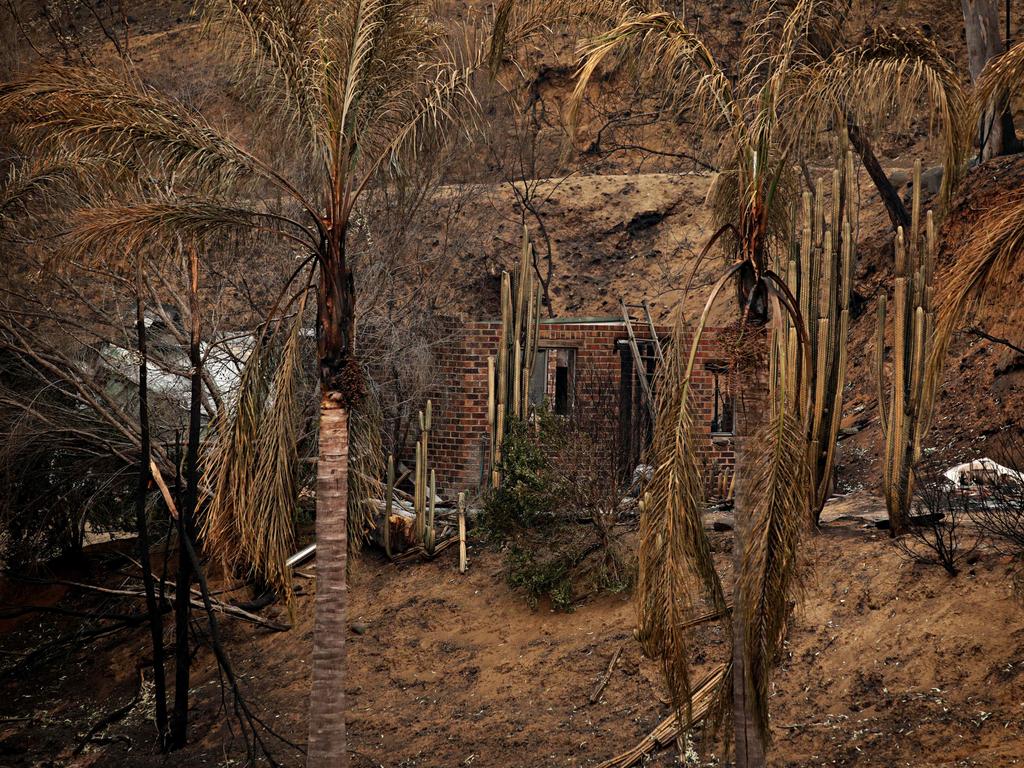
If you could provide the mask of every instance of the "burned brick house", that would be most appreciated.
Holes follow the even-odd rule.
[[[630,468],[642,462],[650,439],[651,423],[644,388],[652,385],[656,358],[651,329],[665,345],[671,336],[670,327],[627,325],[622,317],[541,320],[539,327],[538,352],[529,387],[531,404],[545,403],[554,413],[566,414],[600,391],[602,413],[606,411],[608,428],[616,432],[620,450]],[[447,495],[480,487],[489,473],[488,356],[496,354],[500,331],[499,320],[483,320],[453,326],[439,354],[440,382],[434,397],[430,466],[436,471],[439,491]],[[709,438],[701,449],[710,479],[731,475],[733,462],[732,403],[728,388],[727,366],[719,344],[719,333],[711,328],[704,333],[697,357],[692,390],[697,399],[699,415]],[[632,329],[636,350],[629,341]]]

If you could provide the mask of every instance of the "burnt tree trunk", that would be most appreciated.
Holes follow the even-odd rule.
[[[910,223],[910,216],[897,191],[893,186],[874,152],[870,142],[855,122],[847,117],[847,130],[851,145],[857,153],[876,188],[888,214],[894,231],[903,226],[904,231],[909,231]]]
[[[139,475],[136,496],[136,519],[139,555],[146,601],[152,645],[155,722],[161,752],[166,748],[168,725],[164,652],[162,606],[158,604],[154,579],[151,566],[150,545],[146,508],[146,502],[150,480],[151,443],[148,412],[148,363],[146,329],[144,315],[142,269],[140,262],[137,274],[136,315],[139,362],[139,377],[138,382],[139,406],[140,444]]]
[[[999,27],[1000,17],[999,0],[960,0],[964,17],[971,80],[976,83],[987,62],[1005,50]],[[978,130],[979,158],[985,160],[997,156],[1019,152],[1022,148],[1016,137],[1012,115],[1008,108],[997,111],[992,104],[982,116]]]
[[[194,522],[198,499],[198,485],[199,475],[198,458],[201,422],[202,366],[200,343],[200,311],[198,299],[198,255],[194,249],[190,254],[190,331],[189,336],[190,388],[189,420],[186,452],[185,497],[178,518],[178,532],[179,552],[175,606],[176,651],[175,705],[171,733],[175,749],[184,746],[187,741],[189,669],[190,661],[189,636],[191,586],[194,572],[187,545],[194,537]]]
[[[307,757],[306,768],[346,768],[349,762],[346,741],[345,703],[345,644],[347,629],[347,573],[348,421],[350,408],[363,394],[362,373],[354,357],[354,283],[344,259],[344,232],[336,233],[333,244],[327,242],[321,247],[318,299],[318,352],[320,365],[321,395],[316,505],[317,574]]]

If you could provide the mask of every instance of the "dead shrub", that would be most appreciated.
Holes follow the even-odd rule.
[[[950,577],[957,576],[961,563],[970,559],[981,543],[984,534],[970,526],[972,499],[967,490],[951,483],[943,477],[934,462],[915,467],[914,497],[909,532],[893,540],[894,544],[904,557],[914,562],[942,566]]]
[[[989,537],[994,548],[998,551],[1018,557],[1024,556],[1024,437],[1015,432],[1008,432],[997,437],[991,453],[993,460],[1003,465],[1014,474],[987,474],[975,478],[976,497],[970,508],[970,517],[974,524]]]

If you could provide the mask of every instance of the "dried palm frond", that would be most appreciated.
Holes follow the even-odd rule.
[[[256,580],[290,599],[292,594],[290,569],[286,565],[287,558],[294,552],[299,463],[298,446],[298,424],[302,409],[299,394],[298,378],[301,372],[301,341],[303,298],[274,371],[272,388],[257,430],[252,482],[247,492],[245,507],[238,507],[235,523],[240,539],[239,558]]]
[[[368,538],[373,527],[373,520],[378,512],[377,501],[382,497],[381,482],[385,462],[382,436],[384,416],[376,390],[372,386],[365,397],[361,399],[349,413],[349,437],[348,520],[348,544],[350,552],[358,552]]]
[[[220,561],[226,573],[234,572],[238,564],[241,551],[241,536],[238,521],[250,503],[250,493],[254,486],[260,428],[270,389],[265,358],[270,352],[261,338],[250,354],[243,370],[234,409],[220,413],[210,424],[212,439],[203,457],[203,476],[206,481],[209,500],[201,534],[207,551]]]
[[[955,67],[933,41],[916,32],[903,29],[888,30],[880,28],[857,44],[843,47],[796,67],[790,74],[785,96],[806,123],[805,138],[826,125],[845,126],[848,119],[863,128],[873,129],[906,127],[918,112],[921,100],[926,101],[931,116],[933,132],[941,133],[944,176],[940,193],[942,202],[947,203],[963,172],[968,144],[964,127],[968,111],[967,99]]]
[[[287,188],[278,175],[231,140],[220,134],[197,114],[140,83],[102,69],[53,66],[0,87],[0,111],[11,117],[16,134],[35,146],[37,153],[58,152],[90,157],[94,163],[104,157],[109,174],[114,177],[136,177],[145,170],[158,178],[175,179],[197,191],[225,190],[244,182],[267,182]]]
[[[755,0],[750,9],[751,21],[744,33],[742,51],[738,61],[741,81],[746,82],[748,88],[756,89],[758,82],[768,78],[776,70],[779,57],[783,56],[797,63],[818,57],[821,51],[833,49],[842,44],[845,36],[845,26],[852,4],[851,0]]]
[[[689,393],[686,357],[688,349],[687,328],[679,319],[668,358],[659,370],[657,415],[651,450],[656,465],[642,508],[638,557],[639,572],[637,585],[638,636],[646,654],[661,662],[674,704],[690,722],[689,703],[691,699],[688,622],[695,616],[694,605],[701,595],[727,622],[723,589],[715,569],[710,547],[701,518],[704,502],[704,486],[698,451],[701,432],[695,426]]]
[[[32,219],[39,210],[61,208],[80,200],[81,166],[56,157],[53,161],[35,161],[20,165],[13,165],[0,180],[0,231],[17,221],[23,225],[26,218]]]
[[[651,4],[640,0],[501,0],[495,8],[491,31],[488,54],[488,65],[493,74],[497,71],[506,55],[516,56],[517,48],[532,41],[540,34],[554,28],[566,26],[575,31],[596,31],[602,28],[612,27],[625,20],[651,11]]]
[[[278,144],[282,148],[293,145],[308,149],[328,138],[323,132],[323,110],[319,100],[310,63],[313,42],[316,37],[320,4],[306,0],[217,0],[204,4],[204,21],[219,31],[213,37],[218,44],[221,57],[234,65],[233,81],[241,85],[243,99],[250,101],[271,124],[280,129],[287,140]]]
[[[659,78],[671,84],[668,102],[679,108],[692,108],[698,113],[707,130],[722,129],[733,135],[733,146],[741,145],[744,131],[744,121],[729,78],[700,36],[686,26],[685,22],[667,11],[629,15],[613,29],[584,42],[580,49],[580,64],[577,74],[577,83],[570,100],[569,121],[572,126],[578,123],[578,115],[590,83],[601,66],[617,57],[625,57],[637,67],[639,77],[646,79]]]
[[[1010,98],[1024,91],[1024,40],[989,62],[980,76],[976,87],[974,109],[979,116],[986,105],[995,101],[996,109],[1004,109],[1008,106]]]
[[[306,230],[298,223],[268,211],[258,211],[240,207],[229,207],[207,199],[176,198],[150,202],[127,202],[123,205],[86,207],[71,213],[69,233],[57,244],[58,255],[71,259],[98,258],[110,262],[112,254],[129,254],[149,251],[148,245],[172,242],[177,238],[200,242],[211,235],[220,232],[269,232],[307,250],[311,247]]]
[[[811,480],[803,415],[798,408],[800,394],[788,385],[774,395],[776,400],[770,417],[752,439],[757,446],[747,498],[754,502],[749,514],[741,570],[738,577],[736,606],[742,606],[743,615],[734,615],[734,621],[740,622],[746,633],[744,667],[748,689],[753,691],[757,724],[766,742],[768,738],[768,704],[770,673],[782,644],[797,567],[797,551],[801,531],[805,528],[810,501]]]
[[[976,220],[969,235],[958,250],[955,262],[935,280],[941,287],[936,298],[936,324],[935,337],[928,363],[928,391],[934,394],[940,385],[944,361],[953,335],[959,324],[977,305],[991,285],[1009,272],[1024,254],[1024,190],[1018,188],[1007,192]]]
[[[983,115],[991,108],[996,115],[1009,108],[1011,99],[1024,93],[1024,40],[997,57],[989,61],[977,81],[970,112],[964,130],[968,135],[972,135]]]

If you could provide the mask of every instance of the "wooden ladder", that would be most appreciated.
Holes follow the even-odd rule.
[[[647,363],[652,359],[650,355],[641,355],[634,327],[636,323],[647,323],[654,354],[655,369],[664,362],[663,349],[660,342],[647,300],[643,299],[641,304],[628,304],[620,298],[620,308],[628,336],[628,341],[646,405],[653,423],[656,417],[656,407],[651,383],[647,377]],[[638,310],[642,312],[642,317],[634,318],[631,313]]]

